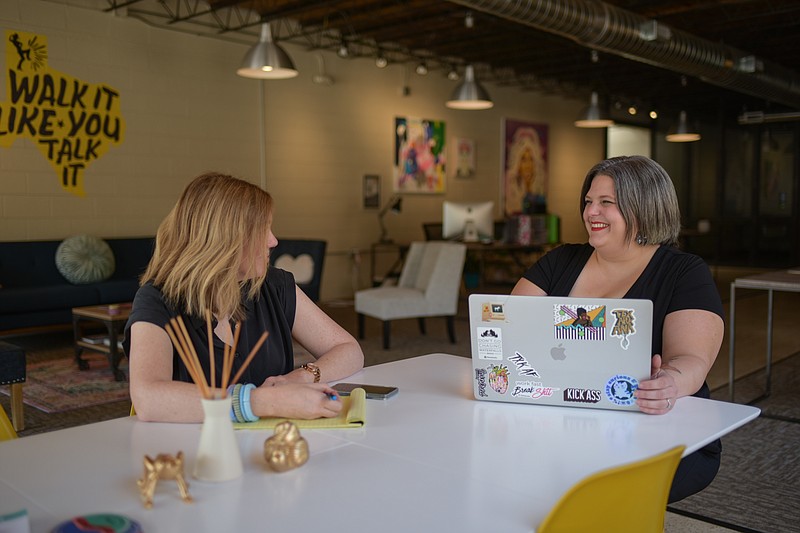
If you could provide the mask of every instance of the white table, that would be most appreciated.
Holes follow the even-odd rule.
[[[0,443],[0,515],[27,507],[34,532],[47,532],[56,524],[75,515],[108,512],[125,514],[140,522],[147,532],[212,531],[379,531],[383,533],[417,531],[531,532],[567,488],[594,471],[646,457],[683,443],[689,453],[757,417],[760,410],[750,406],[693,398],[681,398],[669,414],[651,417],[640,413],[474,401],[472,396],[470,359],[450,355],[434,354],[363,369],[346,381],[399,386],[400,393],[387,401],[368,400],[367,424],[363,429],[303,430],[311,451],[310,461],[300,469],[278,474],[266,469],[261,450],[269,431],[237,431],[245,467],[242,478],[216,485],[189,479],[194,504],[182,503],[175,482],[161,482],[156,491],[154,509],[143,509],[135,481],[141,475],[143,455],[185,451],[189,476],[199,438],[199,425],[142,423],[133,416]]]
[[[767,337],[765,374],[766,376],[765,393],[756,400],[769,396],[771,392],[772,344],[773,316],[773,291],[800,292],[800,267],[789,270],[763,273],[735,279],[730,286],[729,355],[729,401],[734,402],[735,364],[735,317],[736,289],[741,288],[761,290],[766,290],[768,294]]]

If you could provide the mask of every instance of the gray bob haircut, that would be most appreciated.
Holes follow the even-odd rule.
[[[626,238],[630,241],[638,235],[645,238],[649,244],[677,245],[680,229],[680,211],[674,186],[668,173],[656,162],[644,156],[619,156],[602,161],[589,170],[583,183],[580,199],[581,217],[585,206],[585,198],[595,177],[599,175],[608,176],[613,180],[618,207],[626,224]]]

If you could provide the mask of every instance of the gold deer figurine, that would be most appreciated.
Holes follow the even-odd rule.
[[[274,435],[268,438],[264,444],[264,457],[269,467],[276,471],[281,472],[286,471],[301,466],[306,463],[309,457],[309,451],[307,442],[300,434],[296,425],[289,421],[284,421],[276,425]]]
[[[179,451],[176,457],[168,454],[158,454],[154,459],[146,455],[144,458],[144,473],[142,479],[137,480],[137,484],[140,490],[143,503],[146,508],[150,509],[153,505],[153,496],[158,480],[163,479],[175,479],[178,484],[181,496],[184,502],[193,502],[192,498],[188,491],[188,486],[183,474],[183,452]]]

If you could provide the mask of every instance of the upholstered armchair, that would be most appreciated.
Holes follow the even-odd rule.
[[[466,254],[465,244],[440,241],[413,242],[410,247],[397,285],[379,287],[357,291],[355,295],[355,309],[358,315],[358,336],[363,340],[365,316],[376,318],[383,322],[383,348],[389,350],[391,321],[397,319],[418,318],[421,333],[425,334],[425,317],[442,316],[446,318],[448,334],[451,342],[455,343],[454,319],[457,312],[462,273]]]
[[[277,267],[290,272],[294,275],[296,283],[312,301],[317,302],[320,297],[321,281],[327,243],[323,240],[295,239],[279,239],[278,245],[270,251],[270,263]]]

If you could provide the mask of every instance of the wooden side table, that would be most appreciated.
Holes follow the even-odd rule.
[[[72,308],[75,351],[75,360],[80,370],[85,370],[89,368],[88,363],[80,357],[83,350],[88,349],[104,353],[108,356],[110,367],[116,381],[126,381],[126,374],[117,367],[122,356],[118,347],[119,334],[129,318],[131,307],[130,303],[115,304]],[[97,344],[84,340],[83,326],[85,322],[91,322],[100,323],[106,327],[109,342],[107,347],[103,342]]]
[[[23,384],[26,380],[26,358],[24,350],[17,346],[7,342],[0,341],[0,385],[10,385],[11,399],[11,411],[12,423],[14,430],[18,432],[24,430],[25,427],[23,409]]]

